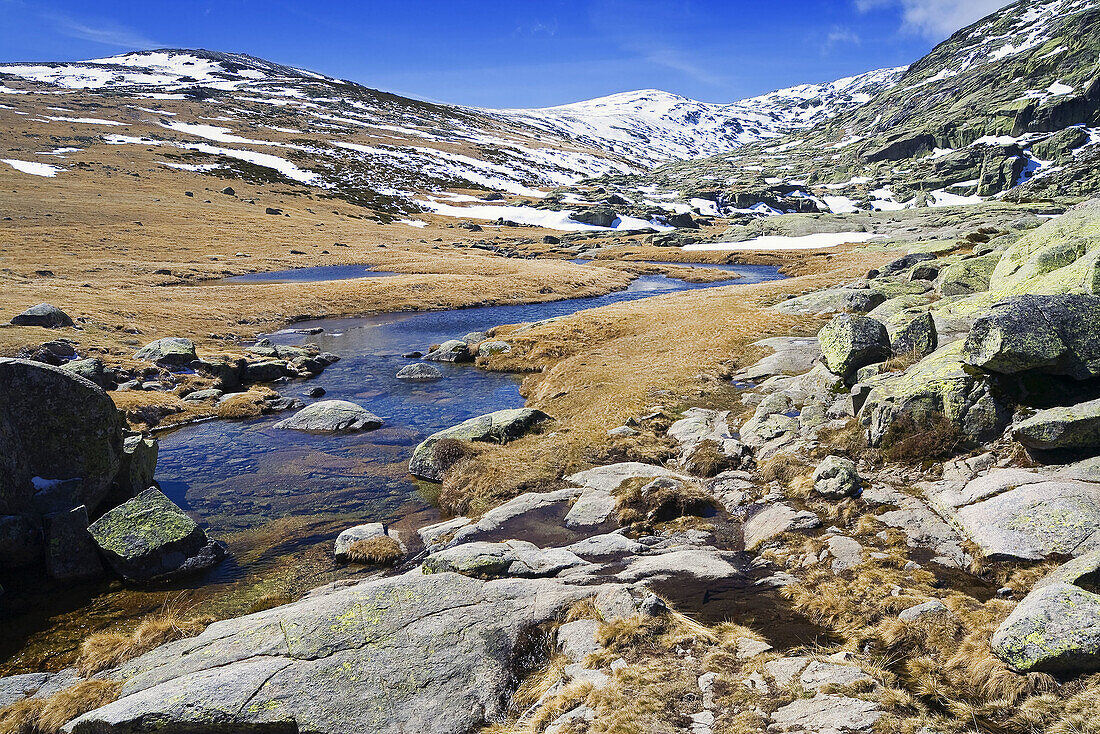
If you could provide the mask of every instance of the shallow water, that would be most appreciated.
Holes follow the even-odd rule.
[[[253,529],[277,517],[312,515],[343,516],[355,522],[392,521],[415,507],[426,511],[429,506],[405,471],[412,449],[429,434],[485,412],[523,406],[518,376],[480,371],[469,365],[438,364],[445,378],[431,383],[409,383],[395,379],[395,373],[409,362],[402,354],[498,325],[541,320],[599,306],[678,291],[711,287],[657,276],[641,276],[625,290],[598,297],[543,303],[296,323],[296,329],[324,328],[321,334],[305,335],[288,331],[270,335],[273,342],[291,344],[311,343],[342,358],[316,379],[291,383],[281,392],[305,399],[306,390],[319,386],[327,391],[323,399],[345,399],[362,405],[386,420],[381,430],[351,435],[318,435],[272,428],[282,415],[241,422],[216,421],[184,427],[162,436],[157,478],[167,495],[187,510],[194,511],[214,536]],[[780,278],[775,267],[740,266],[738,285]],[[211,580],[246,571],[241,565],[224,563]]]
[[[578,264],[594,264],[598,265],[602,262],[635,262],[639,264],[658,265],[712,269],[743,274],[748,278],[750,273],[763,266],[756,266],[728,263],[711,263],[689,262],[659,261],[605,261],[589,259],[574,259],[569,261]],[[748,280],[747,283],[760,282],[757,280]]]
[[[204,281],[202,285],[242,283],[284,283],[329,281],[373,277],[384,277],[396,274],[392,272],[372,270],[368,265],[332,265],[309,267],[278,271],[251,273],[228,277],[212,281]]]

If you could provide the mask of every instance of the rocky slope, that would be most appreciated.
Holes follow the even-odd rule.
[[[910,67],[891,87],[866,104],[828,120],[807,131],[739,149],[734,155],[660,168],[638,182],[715,198],[724,209],[742,209],[761,204],[779,211],[844,211],[969,203],[1010,192],[1013,197],[1085,196],[1096,190],[1095,144],[1100,141],[1100,83],[1095,62],[1100,52],[1100,6],[1093,0],[1051,0],[1044,2],[1018,2],[956,33]]]

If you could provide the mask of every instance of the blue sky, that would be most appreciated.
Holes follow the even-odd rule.
[[[76,60],[111,55],[141,48],[181,47],[243,52],[415,97],[481,106],[522,107],[559,104],[636,88],[659,88],[704,101],[727,102],[794,84],[825,81],[877,68],[912,63],[955,30],[1007,3],[1003,0],[663,0],[513,0],[507,3],[494,0],[312,0],[175,0],[0,0],[0,61]]]

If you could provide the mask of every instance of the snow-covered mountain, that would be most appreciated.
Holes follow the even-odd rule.
[[[13,139],[46,133],[74,148],[92,144],[141,146],[158,152],[158,163],[175,171],[226,177],[249,177],[311,185],[393,216],[446,205],[429,197],[445,191],[491,191],[534,199],[546,197],[547,190],[604,175],[641,173],[656,164],[729,152],[743,145],[804,129],[864,103],[894,84],[902,70],[888,69],[825,84],[798,86],[730,104],[708,104],[654,90],[635,91],[543,110],[491,110],[420,101],[243,54],[166,48],[80,62],[0,64],[0,123]]]
[[[893,87],[905,71],[905,67],[874,71],[828,83],[795,86],[729,104],[704,103],[659,90],[638,90],[550,108],[496,111],[503,116],[562,136],[595,148],[606,150],[643,164],[652,164],[717,155],[747,144],[778,137],[807,128],[866,103],[876,95]]]

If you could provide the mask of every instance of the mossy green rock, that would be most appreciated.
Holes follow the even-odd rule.
[[[112,568],[127,580],[143,582],[172,577],[205,569],[219,562],[224,556],[224,550],[219,544],[209,541],[202,528],[159,490],[151,488],[106,513],[87,529]]]
[[[1094,400],[1069,407],[1058,407],[1042,410],[1017,424],[1013,431],[1013,437],[1027,447],[1040,450],[1100,448],[1100,400]]]
[[[943,347],[900,374],[884,374],[871,382],[872,388],[861,410],[860,419],[868,429],[871,446],[878,446],[894,422],[901,417],[911,419],[918,428],[929,425],[940,417],[945,417],[955,425],[963,438],[973,444],[1000,435],[1011,417],[1005,406],[997,399],[991,377],[965,363],[961,340]]]
[[[991,640],[992,652],[1016,672],[1039,672],[1058,674],[1086,673],[1100,670],[1100,596],[1068,583],[1058,582],[1044,587],[1029,594],[995,632]]]
[[[861,367],[887,359],[890,355],[890,340],[885,326],[880,322],[872,318],[847,314],[840,314],[834,318],[819,331],[818,336],[825,365],[832,372],[843,377],[848,377]]]
[[[928,311],[915,317],[899,330],[893,340],[891,347],[893,354],[898,356],[915,354],[919,357],[924,357],[934,352],[938,346],[938,335],[934,319]]]
[[[937,281],[940,292],[945,296],[968,295],[988,290],[991,276],[1002,257],[1001,253],[994,252],[989,254],[965,259],[944,268],[941,272]]]
[[[410,463],[410,473],[420,478],[432,481],[441,481],[445,473],[459,457],[442,455],[436,450],[443,439],[497,443],[505,443],[523,436],[551,417],[539,410],[521,408],[497,411],[470,419],[458,425],[433,434],[415,448]]]
[[[1100,293],[1100,275],[1097,264],[1100,257],[1100,199],[1093,199],[1070,210],[1060,217],[1047,222],[1026,234],[1005,250],[990,278],[989,287],[990,297],[994,300],[1021,294]]]
[[[976,320],[965,342],[966,361],[970,364],[991,371],[1004,374],[1031,372],[1069,376],[1080,380],[1100,375],[1100,296],[1077,294],[1061,295],[1023,295],[1010,298],[997,304],[986,314]]]

